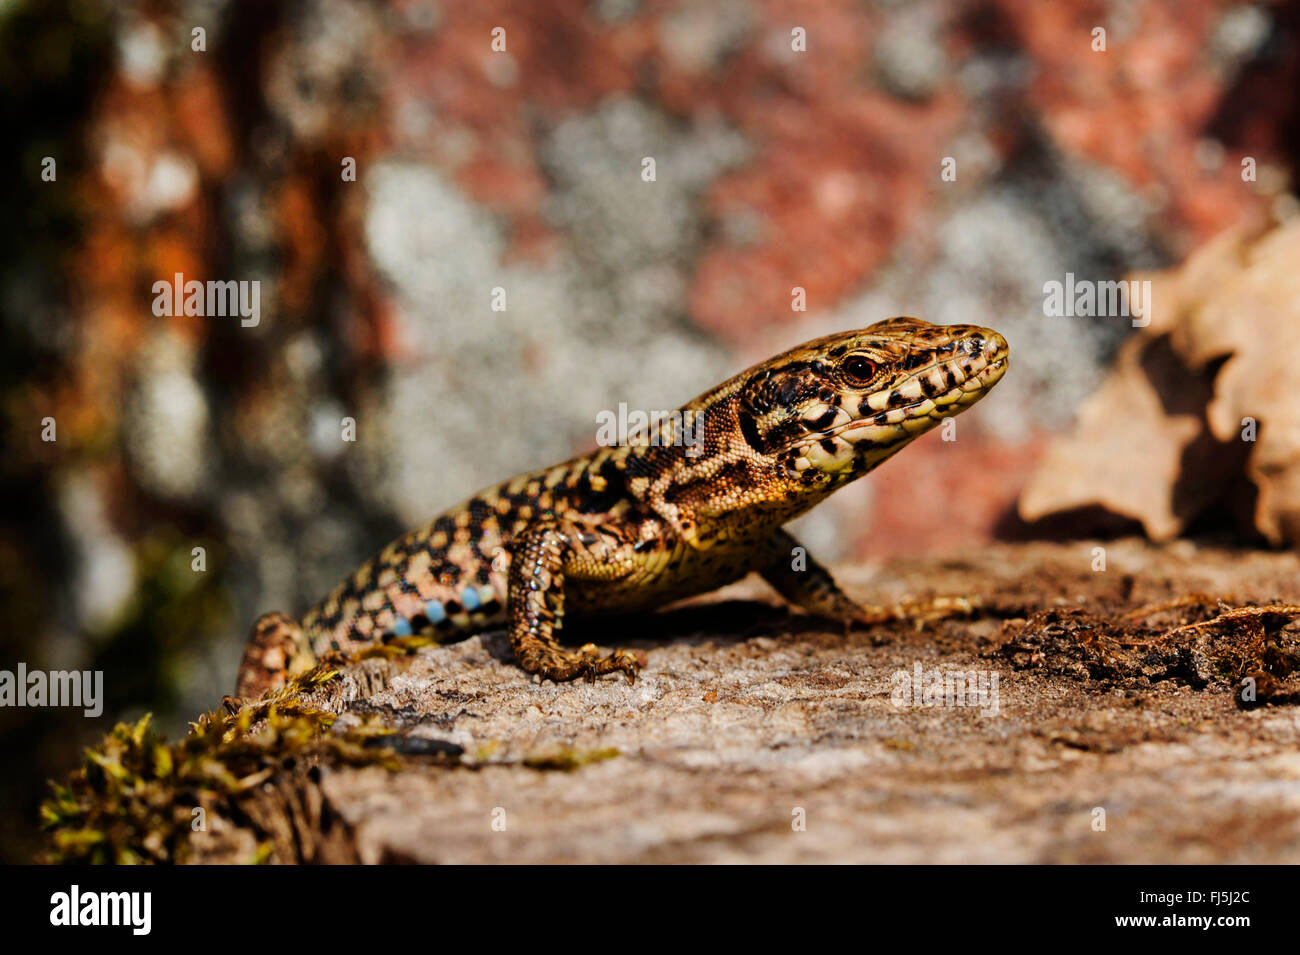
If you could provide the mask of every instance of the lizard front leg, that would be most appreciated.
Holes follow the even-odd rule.
[[[636,567],[634,549],[609,529],[587,528],[566,522],[541,524],[527,530],[513,542],[508,580],[507,609],[511,645],[522,669],[559,682],[581,677],[591,678],[620,670],[634,681],[641,664],[636,654],[622,649],[602,658],[591,643],[575,651],[563,650],[556,638],[564,613],[566,582],[577,580],[614,583],[630,574]]]
[[[954,616],[970,616],[979,605],[979,598],[943,596],[919,600],[905,600],[891,606],[859,604],[842,591],[828,570],[811,557],[798,541],[784,530],[777,530],[769,541],[769,559],[760,572],[764,579],[788,601],[815,615],[853,625],[868,626],[891,621],[904,620],[915,622],[919,626],[927,622]],[[802,561],[796,560],[796,548],[802,550]]]

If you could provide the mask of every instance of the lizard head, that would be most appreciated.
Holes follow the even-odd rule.
[[[1007,369],[1009,348],[1003,336],[991,329],[970,325],[938,326],[911,317],[895,317],[865,329],[823,337],[792,349],[747,372],[737,390],[737,424],[751,449],[775,461],[788,478],[805,487],[832,488],[869,471],[917,437],[977,402],[999,381]]]
[[[626,448],[620,459],[631,495],[649,505],[691,547],[708,547],[735,528],[725,527],[727,515],[737,515],[750,531],[781,524],[812,507],[827,494],[878,465],[915,438],[980,400],[1006,372],[1008,344],[995,330],[969,325],[936,326],[914,318],[898,317],[858,330],[813,340],[746,370],[681,409],[700,416],[702,440],[690,449],[677,446],[675,423],[646,447]]]

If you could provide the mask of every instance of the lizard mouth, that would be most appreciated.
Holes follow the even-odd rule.
[[[997,384],[1009,367],[1009,350],[1003,337],[990,332],[971,347],[960,348],[958,356],[929,365],[896,382],[891,388],[860,398],[856,416],[821,428],[810,428],[801,438],[789,444],[783,453],[787,470],[796,475],[811,471],[850,477],[873,468],[914,439],[975,404]]]
[[[929,427],[914,430],[903,427],[906,423],[930,419],[932,426],[944,418],[964,410],[981,399],[1003,376],[1009,364],[1009,356],[1004,353],[949,389],[935,396],[922,396],[907,404],[891,407],[876,414],[854,419],[824,432],[820,437],[840,437],[852,444],[874,431],[872,443],[885,446],[917,436]]]

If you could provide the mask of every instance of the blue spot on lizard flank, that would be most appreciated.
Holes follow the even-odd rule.
[[[412,627],[410,621],[402,617],[398,617],[394,623],[393,630],[396,636],[401,637],[410,636],[412,633]]]
[[[466,611],[472,612],[479,608],[480,602],[480,596],[477,590],[473,587],[467,587],[461,593],[462,602]]]
[[[441,623],[446,619],[447,615],[442,603],[437,600],[429,600],[426,604],[425,611],[431,623],[435,625]]]

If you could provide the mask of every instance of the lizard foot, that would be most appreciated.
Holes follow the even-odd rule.
[[[525,648],[520,657],[520,664],[527,671],[557,682],[569,681],[582,677],[593,683],[597,676],[615,672],[623,672],[630,682],[634,682],[641,666],[646,664],[642,656],[626,650],[617,650],[604,657],[600,657],[598,648],[593,644],[587,644],[576,651],[568,651],[547,646]]]
[[[947,618],[972,616],[983,606],[979,596],[938,596],[930,598],[919,599],[907,598],[891,606],[863,606],[861,614],[855,615],[854,624],[868,626],[891,621],[910,621],[919,629],[930,623]]]

